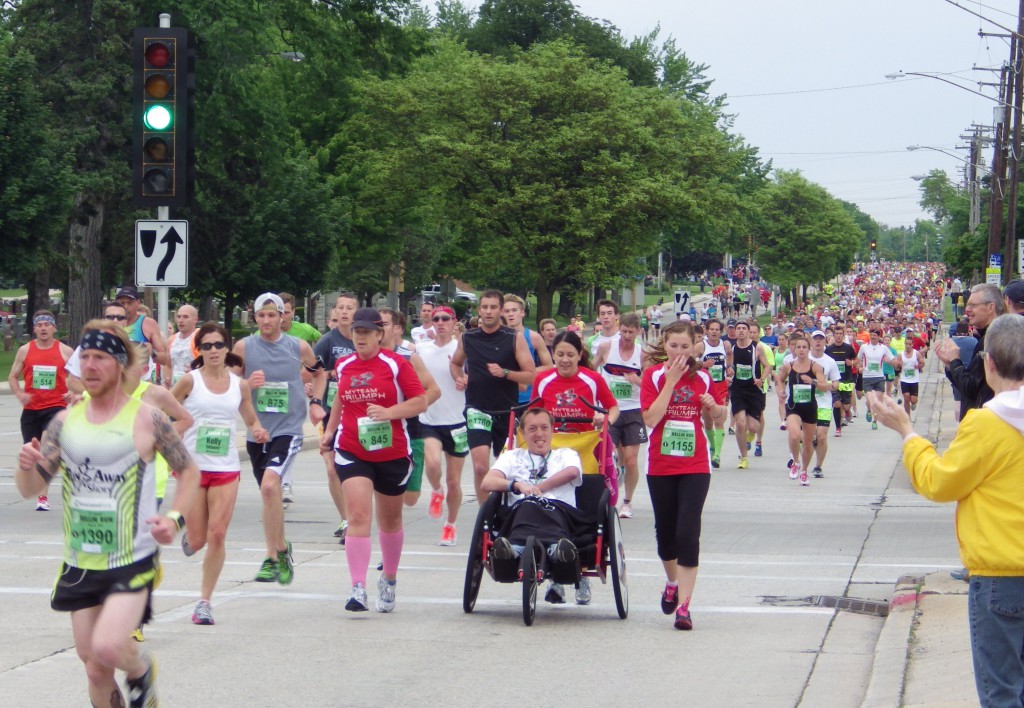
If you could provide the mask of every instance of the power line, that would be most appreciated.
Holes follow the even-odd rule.
[[[727,99],[740,98],[791,95],[836,91],[893,84],[890,80],[878,82],[822,88],[760,93],[727,95]],[[933,72],[937,76],[957,76],[963,73],[973,71],[973,69],[965,69],[951,72]],[[903,81],[913,81],[920,80],[922,77],[913,78],[909,77]]]

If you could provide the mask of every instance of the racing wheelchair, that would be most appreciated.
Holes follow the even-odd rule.
[[[628,616],[628,591],[624,551],[618,514],[611,497],[611,493],[602,474],[584,473],[581,485],[575,488],[576,509],[569,515],[570,539],[577,549],[577,561],[573,564],[553,563],[543,543],[532,535],[528,537],[518,558],[496,558],[494,551],[496,542],[520,504],[534,502],[538,499],[529,497],[510,506],[511,495],[506,492],[492,492],[479,510],[470,542],[463,594],[463,609],[468,614],[474,610],[485,570],[496,583],[522,583],[522,615],[525,626],[532,626],[536,613],[538,586],[547,580],[566,585],[577,585],[583,577],[597,577],[606,585],[610,576],[617,613],[622,620]],[[514,443],[515,412],[529,407],[532,403],[513,409],[510,425],[510,445]],[[580,422],[575,420],[555,419],[559,422]],[[591,466],[585,461],[584,472]],[[603,454],[599,452],[596,459],[603,459]]]

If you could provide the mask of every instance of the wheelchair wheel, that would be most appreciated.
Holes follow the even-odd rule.
[[[622,539],[620,521],[615,507],[609,505],[605,527],[606,531],[605,541],[608,552],[608,562],[610,567],[614,598],[619,619],[626,619],[628,612],[628,591],[624,550]]]
[[[537,565],[535,553],[535,543],[533,537],[529,537],[522,555],[521,566],[523,594],[523,621],[526,626],[532,626],[535,617],[538,587],[537,572]]]
[[[479,510],[473,533],[471,537],[464,585],[463,602],[464,612],[471,613],[474,609],[481,585],[486,560],[483,556],[483,545],[485,528],[493,519],[500,495],[492,494]]]

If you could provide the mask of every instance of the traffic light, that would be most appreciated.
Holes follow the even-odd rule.
[[[134,35],[133,50],[133,201],[140,206],[184,206],[191,200],[194,177],[193,117],[194,109],[194,37],[186,28],[137,28]]]

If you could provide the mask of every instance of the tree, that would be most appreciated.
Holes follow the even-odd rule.
[[[44,104],[37,89],[36,60],[25,51],[15,51],[11,35],[0,30],[0,133],[4,138],[0,143],[0,230],[4,237],[4,246],[0,251],[0,275],[17,278],[29,288],[29,311],[49,307],[48,298],[50,266],[58,264],[57,242],[66,225],[65,218],[72,206],[72,188],[68,157],[62,151],[51,113]]]
[[[757,247],[757,261],[765,278],[778,285],[785,292],[802,285],[805,293],[808,285],[823,282],[849,269],[861,238],[861,230],[840,203],[822,187],[810,182],[797,172],[776,171],[775,180],[763,192],[759,220],[754,236]]]
[[[644,274],[640,258],[654,251],[661,231],[672,223],[708,221],[711,214],[738,209],[733,193],[719,186],[731,164],[727,137],[717,129],[713,116],[694,104],[669,97],[659,90],[632,86],[623,71],[582,56],[565,41],[536,45],[508,60],[473,55],[454,45],[442,43],[435,55],[418,59],[406,78],[387,81],[368,80],[364,88],[361,142],[348,135],[342,144],[361,146],[337,162],[351,166],[338,177],[347,180],[356,169],[360,180],[376,187],[356,200],[365,206],[389,194],[400,195],[400,203],[377,211],[372,222],[380,228],[424,216],[423,229],[449,224],[456,241],[443,262],[479,285],[496,281],[537,292],[537,319],[549,316],[554,291],[615,285],[623,278]]]

